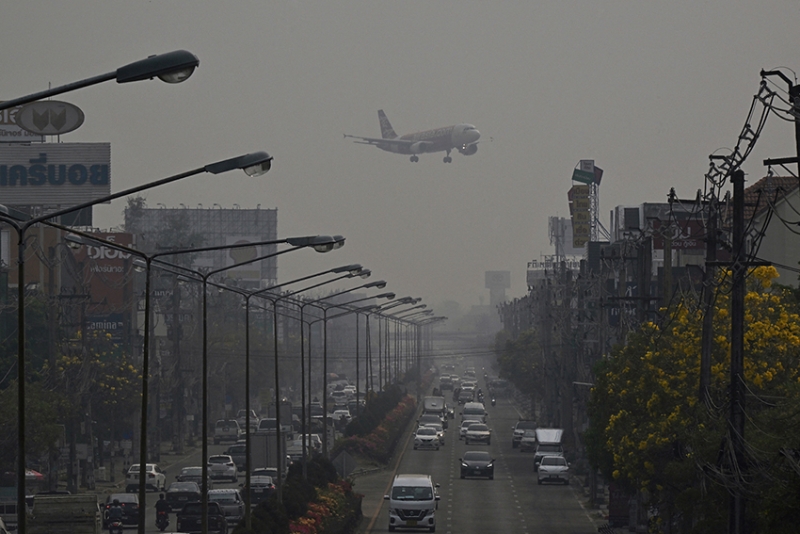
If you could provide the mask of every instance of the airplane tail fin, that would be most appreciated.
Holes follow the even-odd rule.
[[[386,115],[382,109],[378,111],[380,125],[381,129],[382,138],[387,139],[392,139],[397,138],[397,135],[390,123]]]

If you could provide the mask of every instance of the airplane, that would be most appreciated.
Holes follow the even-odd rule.
[[[345,134],[344,138],[353,138],[355,143],[375,146],[385,151],[401,154],[410,154],[410,162],[419,162],[418,154],[446,151],[447,155],[442,159],[446,163],[452,163],[450,153],[454,149],[465,155],[474,155],[477,151],[477,144],[481,133],[471,124],[461,124],[408,134],[398,137],[383,110],[378,110],[382,138],[361,137]]]

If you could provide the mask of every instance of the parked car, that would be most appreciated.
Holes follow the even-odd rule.
[[[194,502],[188,503],[176,514],[176,530],[182,532],[190,533],[202,531],[202,502]],[[214,502],[209,502],[207,507],[208,527],[208,531],[220,534],[227,534],[228,530],[226,519],[218,503]]]
[[[413,448],[416,450],[425,448],[439,450],[440,445],[439,438],[435,429],[427,426],[423,426],[418,428],[415,435]]]
[[[214,444],[218,444],[223,441],[231,441],[235,442],[239,440],[244,433],[238,422],[234,419],[228,419],[226,420],[220,420],[216,421],[214,429]]]
[[[176,475],[176,481],[181,482],[196,482],[202,488],[202,466],[193,466],[191,467],[186,467],[182,469],[180,474]],[[210,490],[213,486],[213,482],[210,477],[210,473],[209,473],[207,485]]]
[[[107,496],[103,509],[103,529],[107,528],[108,522],[108,511],[111,507],[114,500],[118,500],[123,510],[123,515],[122,519],[123,525],[138,525],[139,515],[139,502],[137,493],[115,493]]]
[[[230,455],[215,455],[208,458],[208,469],[211,479],[228,479],[234,482],[238,482],[238,475],[236,465]]]
[[[184,505],[190,502],[196,502],[201,500],[201,487],[195,482],[173,482],[166,491],[165,496],[166,501],[170,504],[170,509],[174,511],[182,509]]]
[[[209,502],[216,502],[220,507],[229,525],[238,523],[244,515],[244,502],[238,490],[236,489],[216,489],[208,491],[208,498]]]
[[[543,456],[538,468],[537,483],[541,485],[544,481],[551,481],[560,482],[564,484],[569,484],[569,464],[563,456]]]
[[[532,420],[519,420],[512,429],[513,430],[512,437],[512,448],[516,448],[520,446],[520,443],[524,434],[526,430],[535,430],[537,426],[536,422]],[[535,434],[534,437],[535,440]]]
[[[491,458],[489,453],[485,451],[467,451],[461,459],[460,477],[463,479],[469,476],[485,476],[493,480],[494,470],[494,459]]]
[[[491,430],[487,425],[479,423],[480,424],[473,424],[468,427],[465,434],[465,443],[468,444],[476,442],[485,442],[488,446],[491,441]]]
[[[149,488],[155,491],[159,491],[165,489],[166,485],[166,472],[161,470],[157,464],[145,464],[145,481],[146,489]],[[132,464],[126,475],[126,492],[137,492],[139,487],[139,470],[140,464]]]

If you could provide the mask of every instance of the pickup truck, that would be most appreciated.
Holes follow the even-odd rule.
[[[36,495],[27,527],[26,534],[101,534],[101,515],[97,494],[88,493],[73,495]]]
[[[176,529],[181,532],[190,533],[202,532],[202,502],[189,502],[176,514]],[[208,502],[208,527],[209,531],[221,534],[227,534],[227,523],[224,515],[218,503],[214,502]]]

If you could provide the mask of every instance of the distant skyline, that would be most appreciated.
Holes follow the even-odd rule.
[[[671,186],[681,198],[692,197],[702,186],[710,155],[733,147],[761,81],[760,70],[780,68],[792,80],[800,67],[796,1],[631,2],[624,0],[544,2],[502,1],[381,2],[358,0],[324,2],[240,0],[226,4],[209,0],[152,0],[144,3],[101,0],[29,1],[5,4],[0,22],[2,49],[0,99],[9,99],[100,74],[152,54],[185,48],[200,57],[200,67],[187,82],[173,86],[156,81],[119,85],[109,82],[58,97],[82,108],[86,123],[62,142],[111,142],[111,187],[114,192],[243,153],[266,149],[275,159],[272,171],[258,179],[236,174],[193,178],[145,193],[147,205],[261,208],[278,209],[278,235],[343,234],[347,246],[328,255],[295,252],[280,259],[278,275],[284,280],[347,263],[362,263],[399,295],[421,297],[432,305],[454,299],[465,309],[490,299],[483,280],[485,271],[511,271],[510,299],[526,294],[526,264],[554,251],[547,232],[548,216],[568,216],[567,196],[572,171],[581,159],[593,159],[605,172],[600,190],[600,220],[605,226],[613,206],[665,201]],[[344,139],[342,133],[380,137],[377,110],[384,109],[398,134],[461,123],[474,124],[482,134],[477,154],[442,163],[442,154],[421,154],[419,163]],[[766,173],[762,159],[795,156],[794,125],[773,114],[744,168],[750,185]],[[121,226],[124,200],[95,209],[95,224],[102,228]],[[785,83],[772,79],[770,87],[785,92]]]

